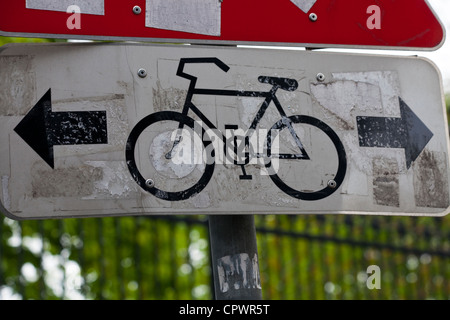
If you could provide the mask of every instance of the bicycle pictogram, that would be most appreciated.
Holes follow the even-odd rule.
[[[231,163],[241,168],[242,172],[239,176],[240,180],[252,180],[252,175],[248,174],[246,168],[254,158],[264,159],[264,165],[268,176],[281,191],[294,198],[310,201],[326,198],[339,189],[345,177],[347,166],[346,152],[340,139],[333,129],[321,120],[307,115],[287,115],[276,94],[279,89],[292,92],[298,89],[298,80],[286,78],[267,76],[258,76],[258,82],[272,86],[268,91],[255,91],[196,88],[197,77],[184,72],[185,64],[198,64],[213,63],[225,73],[231,68],[216,57],[205,58],[182,58],[179,63],[176,75],[190,81],[186,98],[181,112],[171,111],[159,111],[146,116],[135,125],[128,138],[126,146],[126,159],[128,168],[133,178],[142,189],[160,199],[171,201],[186,200],[200,193],[209,183],[213,175],[218,155],[223,150],[215,150],[214,139],[209,136],[209,131],[218,132],[218,139],[222,140],[225,155],[229,156],[231,150],[235,155]],[[243,97],[257,97],[263,100],[248,129],[243,131],[236,125],[225,125],[226,131],[233,131],[230,148],[230,136],[221,132],[211,120],[193,103],[193,95]],[[312,160],[303,140],[305,126],[307,131],[322,135],[331,147],[327,152],[334,153],[337,160],[332,173],[315,178],[318,182],[315,188],[294,186],[285,177],[279,174],[278,167]],[[270,105],[275,106],[281,118],[265,134],[264,152],[256,152],[251,145],[252,137]],[[286,139],[290,139],[287,151],[275,146],[275,139],[281,147],[286,144]],[[199,121],[187,115],[191,111]],[[309,148],[318,147],[310,143]],[[175,183],[166,183],[173,179]],[[182,160],[176,158],[181,154]],[[239,136],[238,131],[244,133]],[[137,150],[148,150],[148,154],[144,151]],[[136,156],[141,160],[137,161]]]

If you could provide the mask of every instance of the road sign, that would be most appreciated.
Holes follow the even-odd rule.
[[[104,144],[107,144],[107,134],[106,111],[57,112],[52,112],[51,97],[51,91],[50,88],[15,128],[14,130],[50,167],[54,168],[54,163],[53,146],[58,145]]]
[[[405,0],[401,1],[381,0],[349,0],[345,1],[325,0],[261,0],[257,2],[248,0],[152,0],[129,2],[122,1],[82,0],[59,1],[51,0],[29,0],[25,1],[3,1],[0,5],[0,35],[115,40],[153,40],[159,42],[181,42],[227,44],[296,45],[311,47],[333,47],[436,50],[444,43],[444,29],[426,0]]]
[[[440,76],[434,65],[422,58],[312,52],[302,51],[118,44],[6,45],[0,53],[0,167],[2,212],[17,219],[61,217],[154,214],[267,214],[336,213],[414,215],[442,215],[447,213],[450,203],[448,130]]]

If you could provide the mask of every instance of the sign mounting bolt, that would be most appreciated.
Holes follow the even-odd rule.
[[[337,186],[337,184],[335,180],[329,180],[327,183],[328,187],[332,189],[335,189]]]
[[[133,7],[133,13],[137,15],[138,15],[142,12],[141,7],[136,5],[136,6]]]
[[[312,13],[309,15],[309,19],[313,22],[317,21],[318,17],[316,13]]]
[[[151,179],[147,179],[145,182],[146,186],[149,188],[153,188],[155,185],[154,181]]]
[[[318,73],[316,77],[319,82],[321,82],[325,81],[325,77],[326,78],[324,74],[322,73]]]
[[[145,78],[147,75],[147,71],[145,69],[141,68],[140,68],[137,73],[140,78]]]

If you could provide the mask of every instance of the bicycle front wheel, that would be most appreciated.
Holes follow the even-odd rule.
[[[328,197],[339,189],[345,177],[347,165],[345,149],[337,134],[325,123],[313,117],[308,116],[294,115],[287,119],[281,120],[274,124],[267,136],[267,148],[269,161],[266,165],[268,174],[277,187],[290,196],[299,199],[309,201],[319,200]],[[302,150],[298,147],[301,140]]]
[[[164,111],[151,114],[138,122],[129,135],[126,147],[126,160],[128,168],[133,178],[141,188],[160,199],[171,201],[186,200],[200,193],[206,186],[213,175],[215,162],[206,155],[207,146],[203,139],[204,130],[200,125],[196,126],[193,119],[178,112]]]

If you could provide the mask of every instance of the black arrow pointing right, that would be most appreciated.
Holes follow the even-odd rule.
[[[357,124],[360,147],[398,148],[405,148],[405,153],[407,168],[409,169],[413,161],[414,162],[434,135],[419,118],[415,114],[403,100],[399,97],[401,118],[377,117],[369,117],[357,116]]]
[[[51,95],[51,88],[44,95],[13,130],[51,167],[54,168],[54,159],[53,146],[58,145],[107,144],[108,143],[106,111],[57,112],[52,112]]]

